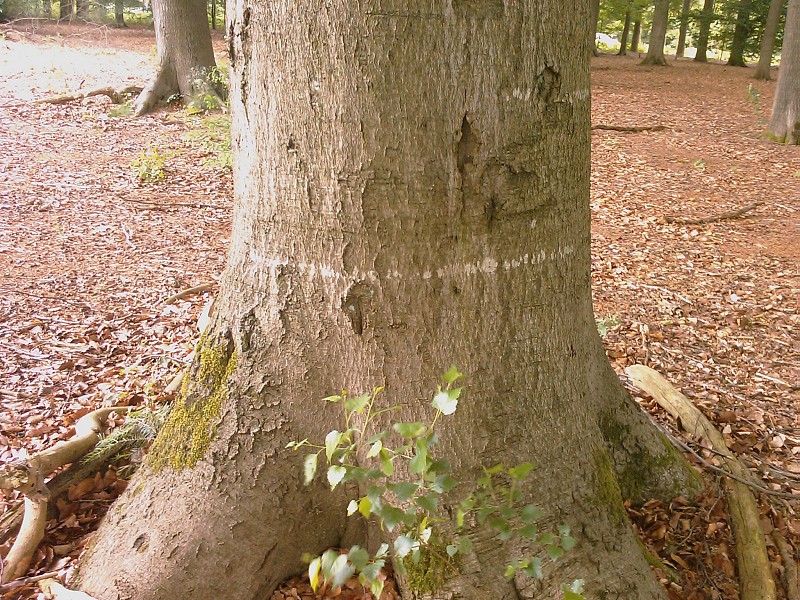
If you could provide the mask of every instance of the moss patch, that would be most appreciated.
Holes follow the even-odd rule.
[[[446,544],[432,539],[421,549],[419,562],[414,563],[410,555],[403,559],[403,563],[406,573],[406,578],[409,589],[416,593],[432,593],[440,589],[449,580],[458,575],[459,571],[457,560],[446,553]]]
[[[228,380],[236,368],[236,356],[227,352],[224,347],[213,344],[204,336],[198,345],[199,367],[196,377],[190,382],[189,377],[185,377],[180,395],[176,400],[165,423],[154,442],[148,455],[148,464],[154,471],[169,466],[176,470],[194,467],[199,460],[203,458],[211,444],[216,423],[221,413],[224,402],[228,394]]]
[[[624,525],[627,517],[624,507],[620,487],[611,459],[607,450],[600,448],[593,453],[595,468],[595,485],[594,502],[599,509],[609,514],[616,523]]]

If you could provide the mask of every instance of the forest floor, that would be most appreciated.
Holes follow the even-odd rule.
[[[103,96],[62,105],[30,103],[55,94],[108,85],[144,84],[154,65],[155,45],[152,31],[33,22],[0,29],[0,348],[0,463],[23,458],[72,435],[76,419],[102,404],[156,406],[170,399],[163,390],[190,354],[198,337],[197,320],[223,269],[230,232],[232,192],[223,116],[192,115],[177,107],[134,120]],[[703,410],[767,489],[800,494],[800,272],[800,149],[769,144],[758,137],[769,116],[775,83],[752,80],[753,70],[680,60],[668,68],[640,67],[636,57],[603,56],[592,60],[594,125],[664,128],[637,132],[597,129],[592,134],[593,277],[596,312],[610,359],[625,382],[624,367],[637,362],[658,370]],[[706,469],[707,490],[697,499],[680,499],[665,507],[655,501],[629,511],[644,540],[662,562],[655,569],[673,600],[738,599],[734,546],[724,500],[715,475]],[[86,535],[125,484],[112,468],[74,487],[58,504],[29,574],[67,570],[81,550]],[[800,547],[800,521],[796,502],[760,494],[763,531],[788,540],[796,561]],[[681,438],[678,428],[651,400],[633,392],[659,423]],[[702,224],[682,224],[669,219],[703,219],[757,204],[739,217]],[[1,598],[29,598],[37,595],[33,585],[0,589]],[[784,562],[771,534],[769,550],[779,589]],[[274,598],[307,597],[308,589],[296,581]],[[174,294],[207,282],[212,289],[167,303]],[[6,510],[20,499],[4,491],[0,503]],[[706,460],[715,461],[709,450],[694,447]],[[224,56],[224,42],[216,36],[215,47]]]

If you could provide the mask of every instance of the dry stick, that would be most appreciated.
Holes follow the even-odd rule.
[[[139,86],[129,86],[117,90],[109,86],[105,86],[85,91],[81,91],[54,96],[26,102],[9,103],[2,105],[2,108],[9,108],[43,104],[63,104],[82,100],[86,98],[101,95],[109,97],[114,104],[121,104],[125,102],[125,96],[129,94],[137,94],[143,89]]]
[[[80,418],[75,425],[75,436],[69,440],[60,442],[25,461],[0,466],[0,487],[7,489],[19,489],[25,494],[25,512],[19,533],[6,558],[0,582],[4,584],[23,575],[27,569],[37,546],[43,537],[47,517],[48,491],[43,478],[60,466],[77,461],[96,444],[105,426],[104,422],[109,413],[126,411],[130,407],[109,407],[96,410]]]
[[[776,594],[764,538],[760,525],[760,516],[755,499],[748,486],[740,482],[727,478],[725,483],[732,526],[735,536],[738,569],[740,578],[740,600],[775,600]],[[705,439],[714,450],[721,455],[726,468],[739,479],[748,480],[750,473],[728,449],[721,434],[707,418],[684,396],[656,371],[642,365],[634,365],[626,368],[626,373],[636,387],[646,392],[679,422],[688,433],[698,439]]]
[[[164,304],[171,304],[186,297],[208,291],[215,287],[216,283],[211,282],[202,284],[179,292],[163,301]]]
[[[781,533],[777,529],[773,529],[772,534],[772,538],[776,545],[780,553],[783,567],[783,577],[786,596],[786,600],[800,600],[800,591],[798,587],[798,577],[797,564],[794,549],[792,545],[788,543]]]
[[[758,201],[738,209],[726,212],[721,214],[708,217],[695,219],[678,217],[665,214],[664,219],[666,223],[684,224],[691,225],[704,224],[737,218],[754,209],[764,204],[764,201]]]
[[[618,126],[599,124],[591,127],[592,130],[607,130],[625,132],[661,131],[667,127],[662,125],[650,126],[629,127],[627,126]]]
[[[56,579],[52,578],[53,579],[45,579],[39,582],[39,586],[42,591],[49,594],[53,600],[97,600],[84,592],[70,590],[59,583]]]
[[[221,210],[225,207],[205,203],[193,202],[185,203],[179,202],[163,203],[130,198],[121,198],[122,200],[139,204],[148,205],[150,210],[163,210],[174,207],[208,208],[217,210]]]

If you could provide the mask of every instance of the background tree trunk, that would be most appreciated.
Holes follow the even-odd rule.
[[[90,6],[90,0],[77,0],[76,15],[79,18],[86,20],[89,18]]]
[[[682,10],[681,10],[679,34],[676,51],[676,59],[684,57],[689,18],[689,16],[691,5],[691,0],[683,0]]]
[[[750,15],[750,10],[751,0],[740,0],[736,20],[732,41],[729,59],[727,63],[730,66],[746,66],[744,58],[744,51],[747,40],[751,32]]]
[[[641,64],[658,65],[666,66],[667,64],[664,54],[664,49],[668,24],[669,12],[669,0],[655,0],[655,4],[647,54]]]
[[[639,495],[690,492],[696,482],[624,391],[607,361],[595,325],[590,293],[589,170],[590,165],[589,6],[581,1],[545,0],[536,3],[414,2],[403,0],[378,14],[358,0],[330,5],[322,0],[240,1],[228,21],[232,70],[232,137],[234,145],[235,212],[231,246],[214,323],[202,343],[188,384],[141,469],[102,526],[80,570],[81,588],[104,600],[135,592],[136,600],[175,598],[265,598],[285,576],[303,570],[299,554],[367,539],[343,520],[351,488],[334,494],[300,486],[301,457],[284,450],[289,440],[318,439],[340,424],[338,409],[318,399],[340,389],[361,391],[385,384],[387,402],[403,407],[392,420],[423,420],[438,375],[453,362],[469,375],[458,412],[440,423],[441,449],[467,493],[484,466],[533,461],[539,466],[521,492],[548,513],[547,524],[568,522],[580,544],[551,567],[542,583],[502,578],[506,563],[525,549],[513,541],[498,542],[489,530],[473,529],[475,553],[464,557],[460,575],[447,584],[457,598],[555,598],[560,584],[585,577],[589,596],[649,600],[665,597],[642,555],[621,504],[623,493],[639,481]]]
[[[707,55],[710,26],[714,18],[714,0],[705,0],[701,14],[698,19],[699,30],[695,56],[694,60],[700,62],[707,62]]]
[[[220,102],[225,91],[209,79],[209,74],[216,67],[208,21],[206,0],[153,0],[152,5],[159,60],[155,75],[136,100],[136,114],[141,115],[149,111],[158,103],[178,93],[187,101],[197,101],[203,104],[205,98],[213,99],[213,103]]]
[[[600,8],[600,0],[591,0],[591,15],[590,40],[592,55],[598,57],[599,53],[596,42],[597,26]]]
[[[779,72],[770,122],[767,132],[768,137],[779,142],[796,145],[800,144],[800,0],[789,0],[786,19]]]
[[[641,31],[641,17],[634,20],[634,26],[630,46],[630,51],[638,54],[639,50]]]
[[[783,9],[783,0],[771,0],[764,32],[762,38],[759,60],[754,77],[755,79],[768,80],[771,78],[771,64],[777,32],[779,27],[781,14]]]
[[[61,20],[70,19],[72,16],[74,8],[74,0],[59,0],[59,19]]]
[[[630,28],[631,22],[631,12],[629,9],[626,13],[625,18],[623,31],[621,35],[620,46],[618,53],[618,55],[622,56],[627,54],[627,47]]]
[[[127,26],[124,20],[124,4],[123,0],[115,0],[115,25],[118,27],[127,27]]]

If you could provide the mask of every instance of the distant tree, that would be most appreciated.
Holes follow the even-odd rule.
[[[135,111],[138,116],[147,113],[158,103],[174,95],[180,94],[185,100],[215,103],[220,102],[225,92],[212,75],[216,67],[208,21],[206,0],[153,0],[152,6],[159,62],[155,74],[135,102]]]
[[[750,20],[750,13],[752,0],[739,0],[729,58],[727,64],[730,66],[747,66],[744,57],[744,53],[748,38],[751,34],[752,28]]]
[[[59,20],[71,19],[74,9],[74,0],[59,0]]]
[[[782,143],[800,145],[800,0],[789,0],[786,19],[778,78],[773,105],[770,123],[766,134],[769,138]]]
[[[707,62],[707,52],[711,23],[715,20],[714,7],[714,0],[704,0],[704,4],[701,12],[697,19],[699,28],[696,48],[696,52],[694,60],[698,62]]]
[[[630,51],[638,54],[639,50],[641,31],[641,23],[642,21],[641,16],[635,19],[633,31],[631,36]]]
[[[777,33],[783,8],[783,0],[771,0],[768,16],[762,38],[759,60],[754,77],[755,79],[769,80],[771,77],[771,65]]]
[[[118,27],[127,27],[127,26],[124,20],[124,0],[115,0],[115,25]]]
[[[655,0],[654,5],[654,10],[647,54],[641,64],[658,65],[666,66],[667,64],[664,54],[664,49],[669,18],[669,12],[670,0]]]
[[[593,56],[598,56],[599,53],[596,42],[597,25],[600,9],[600,0],[591,0],[591,10],[590,45]]]
[[[630,28],[632,18],[631,15],[631,10],[629,9],[626,13],[625,18],[624,25],[620,40],[620,48],[618,52],[618,55],[622,56],[627,54],[627,47]]]
[[[90,0],[77,0],[76,13],[77,17],[85,20],[89,18],[90,4]]]
[[[682,8],[680,18],[680,25],[676,53],[676,59],[684,56],[685,52],[685,46],[688,28],[691,4],[691,0],[683,0]]]

